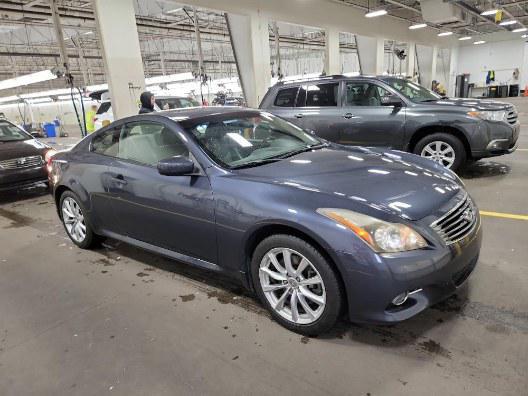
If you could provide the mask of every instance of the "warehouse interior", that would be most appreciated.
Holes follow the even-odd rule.
[[[42,158],[47,180],[27,188],[3,188],[3,174],[16,158],[0,139],[0,395],[106,394],[283,394],[422,395],[426,393],[453,395],[525,395],[528,381],[528,270],[526,266],[528,221],[527,201],[523,189],[528,182],[528,0],[5,0],[0,2],[0,128],[6,121],[56,153],[68,152],[124,119],[140,120],[141,94],[148,90],[156,99],[153,111],[183,121],[199,110],[177,109],[198,107],[212,117],[234,106],[267,111],[292,123],[324,114],[318,106],[291,117],[276,103],[265,105],[274,88],[326,80],[341,84],[336,106],[346,102],[349,80],[366,77],[388,82],[396,78],[434,93],[438,108],[413,107],[411,100],[403,107],[411,129],[413,117],[439,117],[439,132],[450,132],[450,107],[468,106],[468,114],[506,108],[503,119],[486,119],[514,129],[512,138],[486,141],[486,155],[464,142],[466,166],[455,169],[458,180],[479,208],[483,234],[478,262],[468,281],[450,297],[401,322],[379,324],[350,320],[344,314],[330,332],[312,337],[283,329],[253,290],[209,269],[197,268],[110,237],[94,250],[79,249],[62,223],[53,179],[51,154]],[[245,201],[253,217],[260,216],[258,191],[242,190],[241,202],[223,202],[241,216]],[[384,128],[394,137],[400,127],[393,121],[377,120],[373,114],[367,134]],[[420,155],[417,141],[425,136],[423,130],[405,146],[374,144]],[[362,119],[359,113],[318,120],[325,130],[339,127],[342,118]],[[307,132],[329,139],[310,124],[298,124]],[[306,85],[301,85],[291,108],[298,112],[299,96]],[[269,185],[282,184],[280,173],[270,178]],[[306,190],[301,181],[294,179],[285,182]],[[385,195],[394,199],[397,190],[386,189]],[[336,143],[357,145],[350,138]],[[350,179],[359,186],[368,180]],[[202,204],[202,196],[194,198],[196,206]],[[401,114],[397,104],[390,115]],[[418,268],[423,262],[416,261],[408,265]]]

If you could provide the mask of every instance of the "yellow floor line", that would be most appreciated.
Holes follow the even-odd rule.
[[[528,221],[528,215],[522,215],[506,213],[495,212],[487,211],[480,211],[480,214],[483,216],[495,217],[519,220],[523,220]]]

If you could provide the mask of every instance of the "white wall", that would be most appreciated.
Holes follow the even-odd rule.
[[[457,69],[457,74],[462,74],[466,73],[470,74],[470,83],[474,83],[478,86],[485,86],[486,77],[488,70],[495,70],[495,84],[512,84],[521,83],[521,90],[528,82],[528,62],[526,54],[528,46],[521,40],[516,40],[490,42],[480,45],[469,45],[460,47],[459,52],[459,57]],[[521,76],[519,81],[512,80],[512,74],[515,68],[519,68]]]

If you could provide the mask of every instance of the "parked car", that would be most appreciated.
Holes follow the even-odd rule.
[[[55,151],[45,144],[35,139],[31,135],[12,123],[6,120],[0,119],[0,191],[12,190],[31,187],[38,184],[47,183],[48,179],[48,174],[46,165]]]
[[[200,106],[199,102],[194,99],[189,97],[171,96],[155,96],[155,100],[156,104],[154,108],[157,111],[181,108]],[[96,113],[95,122],[95,131],[109,124],[114,121],[114,118],[110,100],[108,96],[101,103]]]
[[[247,109],[209,107],[162,112],[122,119],[84,139],[68,152],[60,152],[53,157],[50,177],[58,213],[71,240],[80,248],[89,248],[101,237],[111,237],[192,265],[233,276],[255,292],[277,321],[292,330],[309,336],[330,330],[345,307],[351,320],[360,322],[393,323],[409,318],[450,295],[465,282],[477,263],[482,237],[479,211],[454,173],[434,162],[406,153],[328,143],[292,124],[267,112]]]
[[[313,130],[319,136],[331,141],[349,145],[380,146],[411,152],[433,160],[453,170],[458,169],[469,161],[510,153],[515,150],[520,128],[515,107],[510,104],[494,101],[474,99],[447,99],[410,81],[393,77],[375,77],[361,76],[357,77],[329,76],[316,79],[279,83],[269,89],[261,104],[260,108],[271,112],[303,128]]]

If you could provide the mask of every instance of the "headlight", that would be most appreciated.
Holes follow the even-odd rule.
[[[382,253],[400,252],[414,250],[426,247],[427,243],[423,237],[411,228],[403,224],[386,222],[376,218],[348,210],[344,209],[328,208],[318,208],[317,212],[328,218],[333,220],[355,233],[360,238],[368,244],[375,252]]]
[[[471,111],[467,113],[467,114],[472,117],[492,121],[505,121],[507,117],[507,112],[505,111]]]

